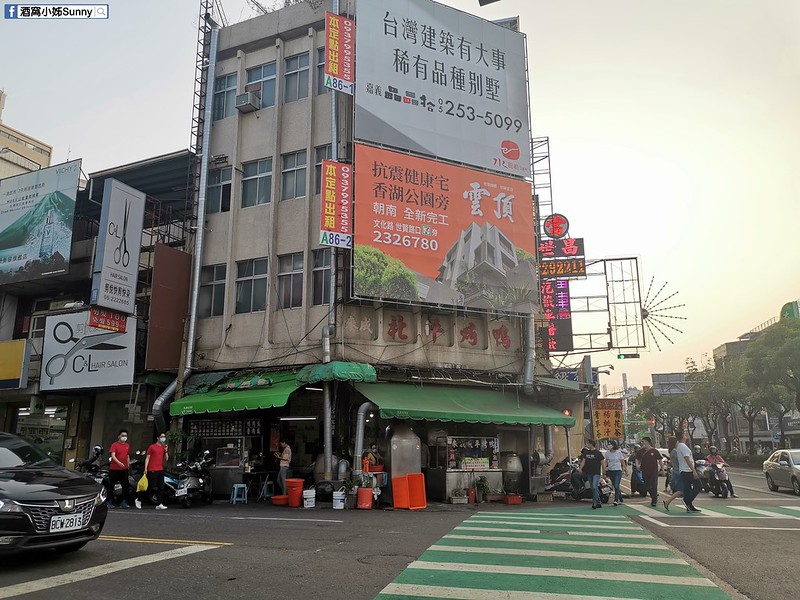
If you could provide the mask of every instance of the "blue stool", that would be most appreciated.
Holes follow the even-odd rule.
[[[248,496],[247,487],[245,484],[234,484],[232,490],[230,501],[231,504],[236,504],[238,503],[247,504],[248,501],[247,496]]]
[[[274,482],[267,479],[262,486],[258,500],[271,498],[274,494]]]

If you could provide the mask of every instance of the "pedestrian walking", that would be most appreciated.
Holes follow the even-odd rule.
[[[598,486],[602,477],[603,463],[603,454],[597,449],[594,440],[587,440],[586,447],[581,454],[581,461],[579,469],[587,478],[591,486],[592,491],[593,509],[603,508],[600,499]]]
[[[155,492],[156,498],[156,510],[166,510],[167,506],[164,503],[164,463],[169,459],[166,435],[162,433],[157,438],[156,442],[150,445],[147,450],[146,454],[144,470],[147,475],[148,481],[148,491],[139,494],[135,501],[136,509],[142,509],[141,497],[146,494]]]
[[[672,501],[683,496],[683,485],[680,474],[680,462],[677,450],[677,444],[684,441],[684,433],[679,431],[675,436],[670,436],[668,440],[668,448],[670,459],[671,467],[670,488],[672,492],[671,496],[667,499],[663,501],[664,508],[669,512],[669,507]]]
[[[286,441],[282,440],[280,443],[281,452],[275,452],[274,455],[279,461],[279,465],[278,484],[282,491],[283,496],[287,494],[286,480],[289,475],[289,470],[291,465],[292,455],[292,449]]]
[[[619,448],[618,444],[613,440],[610,444],[610,450],[607,451],[605,457],[605,471],[607,475],[611,480],[615,495],[613,505],[617,506],[623,503],[621,485],[623,471],[627,476],[627,466],[624,453]]]
[[[687,512],[702,512],[694,506],[694,501],[702,487],[695,465],[691,449],[687,446],[685,442],[681,441],[677,443],[676,449],[679,462],[680,475],[683,486],[683,502],[686,508]]]
[[[110,447],[109,479],[110,491],[108,502],[108,507],[116,507],[112,502],[113,492],[117,483],[121,484],[122,492],[122,499],[119,507],[123,509],[129,509],[132,494],[129,482],[129,462],[130,446],[127,442],[128,436],[127,430],[121,429],[118,434],[118,438]]]
[[[651,438],[647,437],[642,437],[642,444],[643,447],[637,457],[638,467],[643,475],[645,489],[651,498],[651,507],[657,506],[658,500],[658,477],[661,459],[661,454],[653,447]]]

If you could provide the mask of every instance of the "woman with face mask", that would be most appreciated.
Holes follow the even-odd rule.
[[[157,500],[156,510],[165,510],[168,508],[163,504],[164,484],[164,462],[169,459],[166,435],[162,433],[157,437],[157,441],[147,448],[145,462],[145,469],[148,479],[148,493],[155,491]],[[137,509],[141,509],[141,499],[137,498],[135,503]]]
[[[122,500],[119,507],[125,509],[130,508],[131,490],[128,479],[130,446],[127,442],[128,436],[127,430],[123,429],[118,432],[118,439],[110,446],[109,481],[112,493],[116,484],[120,483],[122,490]],[[113,500],[113,496],[109,494],[108,504],[109,508],[114,508]]]

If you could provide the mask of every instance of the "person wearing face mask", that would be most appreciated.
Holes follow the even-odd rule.
[[[164,484],[164,462],[169,459],[166,435],[162,433],[158,437],[156,442],[147,448],[145,462],[145,469],[148,479],[148,493],[155,492],[157,501],[156,510],[165,510],[168,508],[163,504]],[[137,510],[142,508],[141,499],[137,498],[135,502]]]
[[[128,436],[127,430],[123,429],[118,432],[118,439],[111,445],[110,450],[109,477],[110,489],[113,491],[118,482],[122,488],[122,501],[119,507],[123,509],[130,509],[131,489],[129,483],[129,461],[130,447],[127,442]],[[108,506],[111,508],[115,507],[109,496]]]

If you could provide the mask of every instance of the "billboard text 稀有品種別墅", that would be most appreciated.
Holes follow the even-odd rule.
[[[0,285],[33,280],[43,277],[63,274],[68,271],[71,252],[74,215],[81,163],[81,159],[0,180]]]
[[[519,177],[531,177],[531,166],[526,41],[525,35],[430,0],[371,0],[357,5],[356,53],[355,138],[428,156],[447,159]]]
[[[413,302],[466,306],[472,308],[530,312],[530,303],[537,297],[533,208],[530,184],[526,181],[356,144],[355,154],[355,232],[353,290],[356,296]]]

